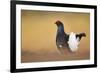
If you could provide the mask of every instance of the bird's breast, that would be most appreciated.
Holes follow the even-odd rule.
[[[67,41],[65,35],[66,34],[57,34],[56,41],[60,48],[65,47],[67,47]]]

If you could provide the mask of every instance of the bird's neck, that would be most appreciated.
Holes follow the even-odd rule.
[[[64,27],[63,26],[59,26],[57,32],[62,33],[64,33]]]

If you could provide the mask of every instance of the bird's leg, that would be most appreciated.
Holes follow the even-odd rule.
[[[57,50],[60,55],[62,54],[60,50],[61,46],[59,46],[56,42],[57,46]]]
[[[63,54],[62,50],[61,52],[62,46],[63,45],[58,45],[57,48],[58,53],[61,55]]]
[[[57,48],[58,53],[61,55],[63,54],[60,49],[63,47],[62,44],[57,43],[59,42],[56,42]]]

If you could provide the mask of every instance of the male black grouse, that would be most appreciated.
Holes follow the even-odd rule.
[[[69,49],[70,52],[76,52],[78,48],[79,43],[82,37],[86,37],[86,34],[84,33],[74,34],[76,33],[72,32],[68,34],[64,32],[64,26],[62,22],[58,20],[58,21],[55,22],[55,24],[56,24],[58,28],[57,29],[56,42],[57,47],[59,50],[63,48],[65,48]]]

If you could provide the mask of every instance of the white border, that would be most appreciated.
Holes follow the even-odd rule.
[[[16,5],[16,16],[17,14],[16,19],[16,68],[19,69],[28,68],[32,68],[47,67],[62,66],[66,66],[79,65],[94,64],[94,10],[92,9],[76,8],[62,7],[57,7],[43,6],[37,6],[31,5],[33,6],[29,5]],[[28,63],[21,63],[21,36],[20,38],[21,34],[21,9],[30,10],[35,10],[50,11],[55,11],[70,12],[79,12],[90,13],[90,60],[86,60],[74,61],[63,61],[49,62],[42,62]]]

